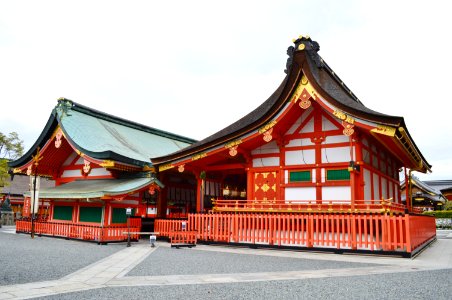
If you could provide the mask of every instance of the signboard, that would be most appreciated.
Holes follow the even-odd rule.
[[[126,208],[126,214],[127,216],[131,216],[132,214],[132,208]]]
[[[30,210],[29,214],[32,213],[38,213],[39,205],[39,196],[40,182],[40,178],[39,176],[35,177],[34,176],[30,176],[30,195],[31,195],[29,204]],[[36,188],[35,185],[35,178],[36,180]]]

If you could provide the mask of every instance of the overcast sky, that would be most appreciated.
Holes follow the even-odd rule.
[[[452,47],[451,36],[452,22],[450,1],[301,1],[79,1],[10,1],[0,0],[0,93],[1,105],[0,132],[18,132],[28,150],[37,139],[59,97],[65,97],[87,106],[150,126],[197,139],[206,137],[230,124],[257,107],[273,93],[285,76],[286,50],[296,36],[308,34],[321,45],[320,54],[324,59],[367,107],[386,114],[403,116],[412,136],[429,163],[433,165],[433,173],[428,175],[418,174],[421,179],[452,179],[451,89],[452,83]]]

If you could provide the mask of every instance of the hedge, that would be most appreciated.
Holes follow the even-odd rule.
[[[437,218],[452,218],[452,210],[448,210],[446,211],[427,211],[422,214],[433,216],[435,216]]]

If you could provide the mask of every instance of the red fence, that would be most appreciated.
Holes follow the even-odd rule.
[[[275,212],[298,213],[354,213],[405,213],[405,205],[393,202],[390,198],[386,200],[355,200],[353,204],[349,201],[341,200],[324,200],[320,201],[300,200],[293,201],[287,200],[214,200],[213,203],[214,204],[213,211],[220,212]]]
[[[52,236],[65,237],[73,239],[77,239],[101,242],[126,241],[128,236],[123,233],[128,231],[127,225],[123,224],[103,226],[97,225],[92,225],[76,224],[64,222],[57,222],[53,221],[49,222],[43,221],[34,221],[35,229],[35,233],[45,235]],[[18,220],[16,223],[16,232],[29,233],[31,232],[31,221]],[[141,219],[137,218],[132,218],[130,221],[130,232],[139,232],[141,228]],[[137,239],[140,237],[136,234],[131,234],[131,239]]]
[[[342,214],[326,213],[304,214],[281,214],[237,213],[233,214],[223,213],[215,213],[211,214],[189,214],[188,221],[176,220],[155,220],[155,229],[162,236],[169,236],[172,231],[181,230],[183,222],[187,222],[186,231],[196,231],[198,240],[234,243],[257,244],[283,246],[318,247],[344,249],[382,251],[399,251],[411,253],[418,247],[436,236],[435,219],[427,216],[394,215],[384,214]]]

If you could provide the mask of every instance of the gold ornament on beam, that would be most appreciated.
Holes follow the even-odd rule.
[[[300,99],[299,106],[304,109],[306,109],[310,107],[311,106],[311,102],[310,100],[311,96],[306,89],[303,89],[302,93],[299,98]]]
[[[84,159],[84,166],[82,168],[82,172],[83,170],[82,174],[84,175],[88,175],[91,169],[90,162],[88,160]]]
[[[347,136],[351,136],[354,132],[354,128],[353,130],[354,124],[347,123],[346,121],[342,121],[342,124],[344,128],[343,133],[343,134]]]
[[[273,136],[272,137],[273,128],[272,128],[267,131],[263,133],[263,140],[266,142],[270,142],[272,140]]]
[[[230,147],[229,150],[229,155],[233,157],[237,155],[238,151],[237,150],[238,146],[232,146],[234,147]]]
[[[30,176],[32,172],[32,165],[29,165],[27,169],[26,174],[28,176]]]
[[[62,141],[63,133],[61,129],[58,129],[58,130],[55,136],[55,146],[56,148],[60,148],[60,147],[62,143]]]

